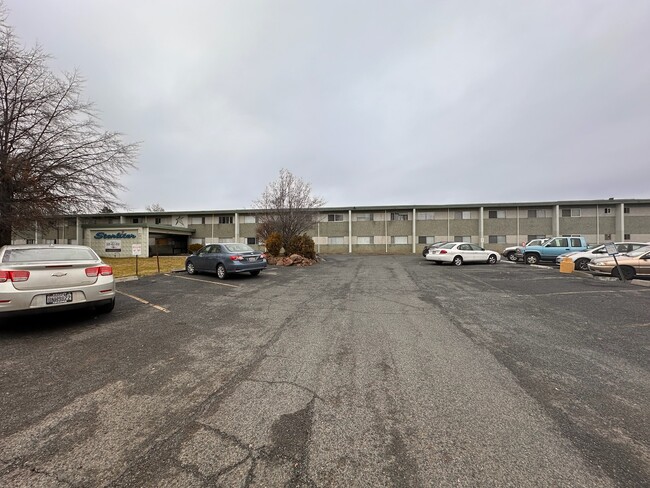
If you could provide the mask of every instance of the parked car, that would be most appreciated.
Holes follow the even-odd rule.
[[[84,246],[53,244],[51,245],[10,245],[0,248],[0,316],[5,314],[59,310],[80,307],[94,307],[100,313],[109,313],[115,306],[115,287],[112,267],[106,264],[91,248]]]
[[[526,244],[522,246],[513,246],[505,248],[502,252],[502,256],[503,256],[510,261],[518,261],[519,259],[523,259],[523,251],[524,247],[529,246],[533,246],[542,245],[549,239],[545,238],[541,238],[537,239],[533,239]]]
[[[588,248],[585,237],[575,236],[559,236],[548,239],[543,245],[527,246],[523,249],[523,256],[525,264],[537,264],[541,261],[550,261],[554,263],[557,257],[561,254],[573,251],[586,251]]]
[[[452,263],[457,266],[467,263],[473,262],[495,264],[500,260],[500,254],[494,251],[486,250],[475,244],[460,242],[450,242],[432,250],[427,254],[426,259],[437,264],[444,263]]]
[[[254,276],[259,275],[261,271],[267,267],[266,255],[260,251],[256,251],[246,244],[236,243],[221,243],[217,244],[209,244],[200,249],[186,259],[185,266],[187,273],[191,275],[200,272],[206,272],[215,273],[219,279],[223,279],[227,278],[228,274],[247,272]]]
[[[560,255],[556,259],[556,264],[560,264],[565,258],[570,258],[575,264],[575,269],[583,271],[588,271],[588,265],[591,260],[601,257],[607,256],[607,251],[604,244],[603,244],[587,250],[587,251],[565,253]],[[619,253],[626,253],[648,245],[648,243],[636,242],[617,242],[615,244]]]
[[[434,249],[441,246],[442,245],[447,243],[449,241],[440,241],[425,246],[422,253],[423,257],[427,257],[426,256],[430,249]]]
[[[650,245],[648,245],[622,255],[616,255],[616,262],[614,257],[610,256],[594,259],[588,265],[589,270],[596,274],[613,276],[620,279],[619,271],[616,265],[617,261],[622,274],[626,280],[630,280],[636,277],[650,277]]]

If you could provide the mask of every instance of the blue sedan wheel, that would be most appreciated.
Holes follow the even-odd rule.
[[[226,270],[223,264],[219,263],[217,266],[216,273],[218,278],[222,280],[226,278],[227,274]]]

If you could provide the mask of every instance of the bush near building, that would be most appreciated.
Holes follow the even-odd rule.
[[[289,256],[297,254],[309,259],[315,259],[316,254],[315,251],[315,244],[312,238],[306,234],[299,236],[294,236],[290,239],[288,244],[285,248],[285,254]]]
[[[283,246],[282,239],[281,235],[277,232],[273,232],[267,237],[265,241],[265,245],[267,250],[271,255],[276,257],[280,255],[281,250]]]

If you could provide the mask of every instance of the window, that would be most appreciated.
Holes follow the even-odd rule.
[[[340,222],[344,221],[344,217],[343,214],[328,214],[328,222]]]
[[[463,220],[470,219],[471,217],[471,212],[469,211],[456,211],[454,215],[454,219],[459,220]]]
[[[331,245],[341,245],[345,243],[344,241],[344,237],[340,236],[336,236],[334,237],[328,237],[328,244]]]
[[[246,215],[241,217],[241,222],[244,224],[255,224],[256,222],[256,217],[253,215]]]
[[[395,244],[399,245],[404,244],[408,244],[408,237],[406,236],[391,236],[391,244]]]
[[[253,237],[247,237],[246,240],[246,244],[251,245],[256,245],[257,243],[257,238]]]
[[[374,244],[374,237],[372,236],[361,236],[357,237],[357,244],[362,245],[369,245]]]
[[[610,214],[612,213],[612,209],[609,207],[607,207],[603,209],[603,213],[606,214]]]
[[[161,224],[162,222],[162,218],[158,217],[154,218],[155,224]]]
[[[134,218],[132,218],[132,223],[140,223],[140,218],[136,217]]]
[[[435,241],[435,237],[433,236],[419,236],[418,239],[418,243],[421,244],[433,244]]]
[[[570,209],[562,209],[562,217],[580,217],[581,215],[581,209],[577,208],[572,208]]]
[[[624,214],[629,214],[630,212],[630,207],[624,207]]]
[[[202,217],[194,216],[189,218],[189,223],[190,225],[205,224],[205,217]]]
[[[405,221],[409,220],[408,218],[408,214],[402,213],[393,212],[392,214],[391,212],[391,220],[394,221]]]
[[[26,244],[35,244],[35,240],[33,239],[26,239]]]
[[[631,240],[631,234],[624,234],[624,240]]]
[[[604,240],[608,241],[612,240],[612,234],[604,234]]]
[[[373,214],[371,213],[359,213],[361,214],[357,214],[357,221],[373,221]]]
[[[454,236],[454,242],[471,242],[471,236]]]
[[[529,209],[528,212],[528,218],[544,218],[549,217],[548,213],[546,209]]]
[[[233,224],[234,220],[234,217],[232,216],[219,216],[218,219],[218,223],[221,224]]]
[[[569,242],[568,238],[562,237],[561,238],[557,238],[550,241],[548,245],[548,247],[569,247]]]
[[[418,212],[417,215],[417,220],[434,220],[434,212]]]
[[[490,210],[488,213],[490,219],[503,218],[507,217],[506,216],[506,212],[503,210]]]
[[[574,247],[578,247],[582,246],[582,242],[581,239],[577,238],[572,238],[570,239],[571,243],[571,246]]]
[[[506,236],[504,235],[490,235],[488,239],[488,243],[495,244],[500,243],[498,244],[506,243]]]

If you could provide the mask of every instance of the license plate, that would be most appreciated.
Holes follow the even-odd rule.
[[[257,257],[248,257],[248,261],[250,262],[252,261],[256,261],[257,259]]]
[[[64,292],[62,293],[54,293],[46,295],[46,304],[49,305],[67,303],[72,302],[73,298],[72,292]]]

